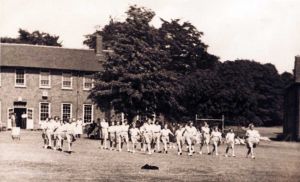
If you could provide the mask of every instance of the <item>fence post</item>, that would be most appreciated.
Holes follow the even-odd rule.
[[[225,118],[223,114],[222,116],[222,133],[224,133],[224,122]]]

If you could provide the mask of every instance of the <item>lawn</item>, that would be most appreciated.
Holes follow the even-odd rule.
[[[0,132],[0,181],[252,181],[299,181],[300,177],[300,143],[278,142],[274,141],[270,142],[261,142],[256,151],[256,159],[245,158],[245,154],[246,150],[245,146],[236,146],[236,158],[231,157],[202,155],[196,154],[189,158],[185,152],[183,156],[178,156],[176,149],[171,149],[169,154],[162,154],[156,153],[150,156],[139,152],[134,154],[126,152],[120,152],[103,150],[99,149],[100,144],[98,140],[93,140],[82,138],[76,141],[73,148],[75,152],[71,154],[42,148],[42,141],[40,131],[21,131],[21,141],[12,141],[9,131]],[[144,164],[148,164],[158,166],[160,170],[152,171],[140,169]],[[271,136],[272,133],[280,132],[279,128],[262,128],[261,131]],[[224,152],[224,145],[220,150],[223,155]]]

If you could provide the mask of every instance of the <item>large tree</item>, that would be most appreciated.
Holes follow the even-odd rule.
[[[112,49],[113,53],[108,55],[103,70],[96,75],[96,84],[89,97],[104,110],[114,108],[116,112],[125,112],[130,119],[136,114],[152,115],[153,113],[162,114],[173,121],[181,121],[187,119],[193,119],[197,113],[200,117],[220,117],[224,114],[226,119],[234,124],[246,124],[252,122],[261,125],[268,125],[281,124],[283,117],[283,89],[292,81],[292,75],[288,73],[280,75],[272,64],[261,64],[254,61],[245,60],[227,61],[221,64],[217,57],[207,52],[207,45],[201,41],[203,33],[199,31],[189,22],[182,22],[178,19],[167,21],[162,19],[162,25],[158,28],[151,26],[151,21],[156,14],[152,11],[141,7],[131,6],[127,12],[127,19],[123,21],[116,21],[112,19],[102,30],[86,36],[84,43],[91,48],[95,48],[95,35],[99,32],[103,37],[104,47]]]
[[[154,113],[158,113],[162,106],[173,101],[169,89],[174,87],[171,73],[166,72],[163,68],[165,64],[168,64],[169,60],[167,53],[160,48],[158,32],[154,27],[149,24],[154,16],[154,12],[144,8],[140,8],[132,5],[127,12],[127,18],[125,22],[120,22],[112,20],[101,32],[106,47],[110,47],[115,53],[109,55],[107,60],[104,64],[104,71],[100,72],[96,75],[96,82],[95,87],[91,93],[91,98],[103,109],[109,109],[110,105],[117,112],[124,112],[131,118],[138,113],[149,115]],[[94,46],[93,42],[90,46]],[[88,40],[84,42],[87,44]]]
[[[3,37],[1,37],[1,42],[4,43],[9,43],[28,44],[39,45],[56,46],[61,47],[63,43],[59,42],[59,36],[53,35],[48,34],[50,33],[41,32],[37,30],[32,32],[31,33],[23,29],[19,29],[18,34],[19,32],[19,37],[15,38]]]

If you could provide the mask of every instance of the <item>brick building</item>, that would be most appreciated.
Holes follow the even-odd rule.
[[[89,91],[93,86],[92,74],[102,69],[102,63],[104,60],[102,53],[101,38],[98,37],[96,50],[72,49],[56,47],[15,44],[0,44],[0,122],[3,127],[10,127],[11,123],[9,118],[12,112],[16,114],[16,125],[24,129],[34,129],[39,127],[39,122],[46,119],[49,116],[58,116],[62,118],[83,118],[85,122],[93,120],[97,117],[100,117],[104,114],[88,99]],[[21,116],[24,112],[27,116],[27,120],[26,125],[21,124]]]
[[[291,85],[286,89],[284,107],[284,118],[283,131],[286,140],[300,140],[300,56],[296,56],[295,58],[294,79],[294,83]]]

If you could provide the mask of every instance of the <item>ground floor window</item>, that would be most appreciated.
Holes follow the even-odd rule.
[[[83,107],[83,121],[86,122],[91,122],[93,119],[93,106],[90,104],[84,104]]]
[[[72,104],[67,103],[63,103],[62,106],[61,111],[62,109],[62,119],[65,121],[69,119],[70,118],[72,118]]]
[[[42,102],[44,103],[40,103],[39,111],[40,115],[40,121],[45,121],[50,115],[50,103]]]

